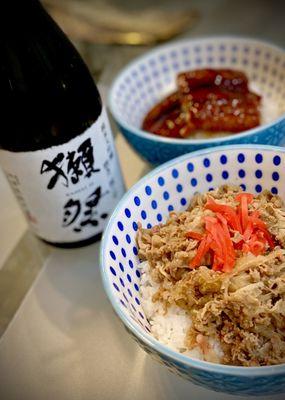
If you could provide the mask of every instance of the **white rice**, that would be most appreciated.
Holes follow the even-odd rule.
[[[192,322],[190,316],[182,309],[177,306],[172,306],[168,309],[166,315],[162,303],[152,301],[153,295],[157,292],[159,285],[152,280],[149,266],[147,262],[140,263],[141,276],[140,289],[141,299],[141,303],[147,318],[151,326],[151,332],[156,339],[165,345],[176,351],[197,359],[204,360],[204,356],[199,347],[197,347],[191,350],[186,350],[185,343],[186,334]],[[211,339],[209,343],[217,358],[221,358],[222,352],[219,342]]]
[[[278,102],[274,99],[271,98],[264,94],[262,90],[256,82],[251,82],[249,86],[252,91],[262,96],[261,105],[261,124],[267,124],[273,122],[273,121],[281,116],[283,112],[278,105]]]

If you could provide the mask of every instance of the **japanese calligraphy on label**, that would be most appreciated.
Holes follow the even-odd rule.
[[[17,153],[0,150],[0,161],[7,178],[32,229],[36,234],[47,241],[60,243],[84,240],[103,231],[107,219],[124,192],[124,186],[109,124],[105,109],[103,109],[101,115],[93,125],[83,133],[65,144],[38,151]]]

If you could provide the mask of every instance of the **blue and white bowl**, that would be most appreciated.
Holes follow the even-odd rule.
[[[170,43],[155,49],[138,58],[127,66],[118,76],[115,80],[110,91],[109,104],[111,112],[121,131],[133,148],[146,160],[154,164],[160,164],[170,159],[199,149],[229,144],[256,143],[284,146],[285,139],[285,51],[268,43],[256,40],[236,37],[211,37],[200,39],[189,39]],[[261,126],[241,133],[210,139],[177,139],[161,137],[147,132],[140,128],[145,115],[156,103],[174,90],[176,86],[175,82],[177,74],[182,71],[207,67],[212,68],[225,68],[238,69],[244,71],[252,84],[252,88],[263,96],[263,122]]]
[[[213,390],[243,395],[265,395],[285,392],[285,365],[262,367],[240,367],[220,365],[197,360],[178,353],[157,341],[150,333],[150,326],[140,302],[140,275],[138,253],[136,242],[137,224],[139,220],[145,228],[166,221],[171,210],[183,210],[187,208],[189,201],[195,192],[204,192],[212,188],[228,183],[239,185],[248,192],[259,193],[265,188],[279,194],[285,201],[285,149],[269,146],[240,145],[234,146],[217,147],[211,150],[204,150],[181,156],[159,167],[147,175],[125,194],[111,217],[103,238],[101,249],[101,269],[105,290],[117,314],[124,324],[127,330],[145,351],[152,355],[155,359],[169,367],[172,371],[193,382]]]

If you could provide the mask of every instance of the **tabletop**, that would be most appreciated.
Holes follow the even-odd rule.
[[[150,358],[128,335],[109,304],[102,286],[98,262],[99,242],[84,248],[68,250],[57,249],[42,243],[29,232],[23,216],[3,175],[0,170],[0,190],[1,196],[0,227],[0,398],[5,400],[36,399],[86,400],[93,399],[107,400],[118,399],[166,399],[237,400],[243,398],[212,392],[194,385],[176,376]],[[199,10],[200,17],[196,24],[181,36],[194,37],[217,34],[239,34],[267,39],[281,46],[285,45],[284,5],[282,1],[251,0],[234,2],[229,0],[193,0],[187,5]],[[119,70],[130,60],[148,49],[142,46],[108,46],[75,42],[98,83],[102,96],[105,101],[112,80]],[[127,189],[152,168],[135,154],[113,124],[116,144]],[[152,2],[140,0],[132,3],[131,7],[149,7]],[[157,1],[157,5],[170,9],[174,5],[169,1]],[[117,7],[121,5],[125,7],[128,2],[116,0],[109,3]],[[183,0],[175,2],[177,7],[185,7]],[[284,395],[269,397],[276,400],[284,399]]]

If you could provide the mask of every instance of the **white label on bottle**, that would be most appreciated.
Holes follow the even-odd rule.
[[[87,239],[103,231],[107,219],[124,192],[124,186],[107,115],[104,107],[102,113],[93,125],[82,134],[62,145],[54,146],[44,150],[24,152],[12,152],[0,149],[0,163],[9,181],[33,231],[39,236],[47,241],[62,243],[74,242]]]

